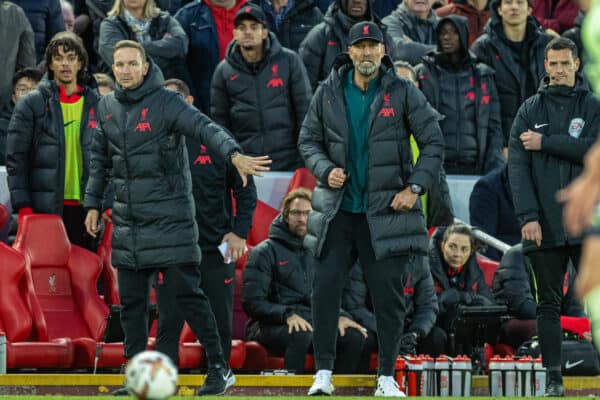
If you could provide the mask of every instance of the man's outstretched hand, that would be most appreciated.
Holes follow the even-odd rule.
[[[247,184],[247,176],[251,175],[256,176],[262,176],[261,172],[270,170],[269,166],[273,161],[267,156],[260,156],[252,157],[237,153],[232,156],[231,159],[232,164],[235,166],[242,180],[244,188]]]

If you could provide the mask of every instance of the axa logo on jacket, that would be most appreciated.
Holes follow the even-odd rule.
[[[140,113],[141,114],[140,119],[134,130],[134,132],[138,132],[138,131],[143,133],[147,131],[152,131],[150,123],[146,120],[147,116],[149,110],[148,107],[143,107]]]
[[[384,102],[382,107],[376,116],[385,118],[389,117],[393,117],[395,116],[395,112],[394,108],[390,106],[391,93],[385,93],[383,97]],[[364,27],[368,28],[368,25]]]
[[[271,67],[272,77],[268,82],[267,84],[267,88],[273,88],[285,86],[282,78],[278,76],[278,71],[279,67],[278,64],[275,64]]]

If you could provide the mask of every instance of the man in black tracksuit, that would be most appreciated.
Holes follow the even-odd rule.
[[[267,30],[264,12],[255,4],[242,6],[234,21],[234,39],[229,45],[225,59],[218,65],[213,76],[211,87],[211,115],[214,120],[229,129],[246,153],[255,155],[268,154],[273,161],[270,170],[291,171],[303,166],[296,145],[301,122],[304,118],[312,94],[304,66],[296,53],[281,46],[276,36]]]
[[[269,1],[271,0],[252,0],[252,2],[259,4],[265,13],[269,30],[275,34],[282,46],[297,52],[301,43],[311,29],[323,20],[323,15],[315,0]],[[281,5],[281,3],[286,3],[286,5]]]
[[[508,147],[508,141],[513,119],[520,105],[529,97],[535,94],[539,83],[545,74],[544,67],[544,49],[551,37],[542,31],[534,17],[530,15],[531,8],[525,1],[517,0],[491,0],[490,5],[490,17],[483,34],[473,43],[471,50],[478,60],[490,66],[495,72],[495,79],[499,97],[503,134],[503,148]]]
[[[416,67],[420,87],[432,106],[445,117],[440,123],[445,142],[444,169],[448,174],[482,175],[504,164],[501,153],[503,143],[500,116],[500,107],[493,72],[490,67],[482,63],[478,63],[468,51],[468,25],[466,17],[451,15],[440,20],[435,31],[438,39],[437,50],[433,50],[423,57],[423,63]]]
[[[391,37],[385,33],[385,26],[373,12],[373,0],[335,0],[328,8],[323,21],[311,30],[300,45],[299,54],[307,70],[311,86],[315,90],[319,83],[328,77],[335,59],[340,54],[348,50],[348,34],[351,27],[356,23],[362,21],[371,21],[377,24],[384,33],[386,51],[394,61],[400,58]]]
[[[199,231],[199,244],[203,255],[200,266],[201,280],[201,287],[209,300],[215,317],[225,360],[229,360],[232,336],[234,276],[236,261],[244,254],[246,246],[245,241],[252,224],[252,218],[257,199],[256,190],[253,180],[249,177],[248,184],[244,187],[238,174],[219,154],[208,149],[203,143],[192,137],[187,137],[186,144],[192,179],[192,192],[194,197],[196,212],[196,220]],[[177,366],[180,334],[183,326],[184,318],[177,310],[176,304],[168,304],[169,296],[161,296],[164,285],[157,281],[159,316],[156,349],[168,355]],[[194,100],[187,85],[180,80],[173,79],[165,81],[165,87],[181,94],[189,105],[193,105]],[[228,251],[224,257],[217,247],[224,242],[228,242]],[[233,216],[232,195],[236,202],[236,212]]]
[[[91,152],[90,172],[84,206],[89,210],[85,221],[87,232],[94,236],[101,230],[98,225],[99,211],[106,180],[110,177],[114,186],[112,263],[118,269],[119,295],[122,307],[121,321],[125,335],[125,357],[129,359],[146,349],[147,341],[147,315],[150,285],[159,271],[162,276],[165,294],[172,297],[193,331],[205,348],[208,360],[208,374],[199,394],[221,394],[236,381],[224,359],[215,320],[208,301],[200,287],[200,272],[198,267],[201,258],[190,174],[184,135],[200,140],[234,165],[246,184],[246,176],[266,169],[267,160],[240,155],[239,146],[226,131],[197,110],[190,106],[176,93],[164,88],[162,74],[156,64],[147,61],[143,47],[135,41],[121,41],[115,46],[113,70],[117,83],[115,91],[103,97],[98,106],[98,129],[95,134]]]
[[[562,337],[559,318],[562,298],[562,282],[569,259],[576,265],[580,264],[581,238],[571,236],[565,231],[562,221],[562,206],[556,199],[556,192],[564,188],[582,172],[584,156],[595,140],[600,128],[600,103],[576,75],[579,64],[576,45],[566,38],[556,38],[547,45],[545,64],[548,75],[540,87],[537,94],[528,99],[519,110],[512,127],[509,145],[509,174],[516,215],[520,225],[523,242],[523,252],[529,256],[533,267],[538,288],[539,305],[537,311],[537,321],[544,366],[548,369],[548,383],[546,394],[552,396],[563,395],[560,352],[555,351],[560,347]]]
[[[438,311],[438,305],[434,289],[433,279],[426,258],[421,258],[424,262],[412,264],[406,272],[407,276],[403,277],[405,298],[407,310],[404,325],[404,332],[400,339],[400,354],[410,355],[419,354],[429,354],[435,356],[429,335],[435,324]],[[349,273],[349,278],[342,297],[342,308],[350,314],[353,319],[367,329],[368,335],[360,365],[360,373],[368,373],[369,363],[371,352],[377,350],[377,329],[373,307],[360,263],[356,263]]]
[[[301,245],[306,232],[306,225],[311,206],[311,192],[301,188],[292,191],[283,199],[281,212],[272,223],[269,232],[269,238],[252,249],[243,276],[242,305],[249,318],[247,326],[247,339],[256,340],[274,352],[284,355],[284,368],[299,373],[304,372],[306,354],[312,351],[312,331],[311,298],[314,270],[314,257]],[[337,341],[340,357],[336,360],[335,369],[336,373],[355,373],[366,337],[363,327],[350,319],[348,313],[339,316],[338,325],[339,335]]]
[[[69,240],[73,244],[93,250],[93,240],[84,230],[85,211],[82,207],[85,187],[89,173],[90,150],[97,123],[96,105],[100,97],[96,89],[94,80],[87,72],[88,57],[80,38],[72,33],[62,32],[54,36],[48,45],[44,56],[48,72],[36,88],[21,99],[16,105],[8,127],[6,147],[6,162],[8,177],[8,185],[14,210],[18,211],[20,220],[23,215],[34,213],[48,213],[62,216]]]
[[[379,358],[377,395],[403,396],[392,376],[406,312],[402,279],[408,266],[420,260],[418,256],[426,254],[428,242],[419,196],[437,181],[443,152],[443,140],[437,120],[439,114],[430,107],[424,96],[411,82],[397,77],[390,59],[384,52],[384,36],[376,23],[360,22],[350,29],[348,54],[340,55],[329,77],[318,87],[300,134],[299,149],[308,168],[318,181],[313,197],[313,212],[309,215],[308,230],[304,243],[317,258],[313,291],[314,348],[317,373],[309,394],[332,394],[331,373],[335,358],[336,323],[341,303],[342,292],[350,269],[359,258],[372,298],[377,322]],[[412,133],[421,153],[413,167],[410,139]]]

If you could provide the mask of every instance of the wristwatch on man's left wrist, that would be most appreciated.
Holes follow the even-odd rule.
[[[417,195],[421,195],[423,193],[423,189],[420,185],[416,184],[411,184],[410,187],[411,192],[417,194]]]

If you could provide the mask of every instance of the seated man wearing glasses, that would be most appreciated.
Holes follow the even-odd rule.
[[[258,341],[273,352],[284,356],[284,369],[303,374],[306,354],[312,351],[312,326],[311,303],[313,272],[313,256],[301,245],[307,230],[308,215],[311,210],[311,192],[302,188],[292,191],[285,197],[282,203],[281,213],[277,216],[270,227],[269,238],[252,249],[243,276],[242,305],[249,318],[247,326],[247,339]],[[341,313],[338,322],[337,356],[334,370],[339,373],[351,373],[356,372],[367,334],[366,329],[349,318],[349,314]]]

